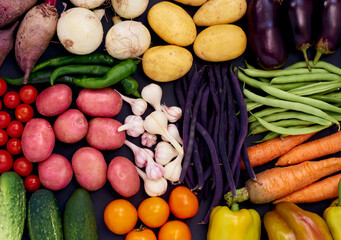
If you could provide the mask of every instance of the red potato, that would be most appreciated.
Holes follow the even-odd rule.
[[[70,106],[72,102],[72,91],[70,87],[65,84],[56,84],[45,89],[40,93],[36,99],[36,106],[37,110],[41,115],[46,116],[55,116],[60,114],[67,110]]]
[[[64,188],[69,184],[72,179],[73,175],[72,167],[69,161],[64,156],[57,154],[51,154],[49,158],[42,162],[38,163],[38,171],[39,179],[42,185],[46,188],[55,191],[60,190]]]
[[[55,134],[56,138],[62,142],[67,143],[74,143],[79,141],[84,138],[87,132],[88,128],[88,122],[83,113],[80,111],[76,109],[69,109],[58,116],[54,123],[53,127]]]
[[[123,102],[122,98],[118,92],[110,88],[106,88],[102,89],[83,89],[80,91],[76,101],[77,106],[84,114],[95,117],[113,117],[117,115],[121,110]]]
[[[40,118],[33,118],[27,122],[24,128],[21,138],[21,143],[22,151],[27,160],[31,162],[40,162],[46,160],[51,154],[54,148],[55,144],[55,135],[53,131],[52,127],[48,121],[44,119]]]
[[[72,166],[77,182],[84,188],[89,191],[95,191],[103,187],[106,182],[107,178],[107,166],[106,162],[102,153],[96,149],[91,147],[82,147],[75,152],[72,158]]]
[[[0,0],[0,29],[14,22],[22,15],[28,10],[34,6],[37,2],[37,0]]]
[[[17,22],[13,24],[11,28],[3,30],[0,30],[0,68],[2,64],[7,56],[13,48],[14,42],[14,32],[19,22]]]
[[[114,150],[120,148],[124,143],[126,135],[125,136],[125,131],[118,132],[118,128],[123,124],[118,121],[111,118],[94,118],[89,121],[89,126],[88,131],[86,135],[86,139],[89,145],[99,150]]]
[[[108,179],[112,186],[115,191],[119,194],[124,197],[130,197],[134,195],[139,191],[140,187],[140,179],[134,164],[128,159],[124,157],[119,156],[114,158],[113,158],[109,164],[108,169],[108,174],[107,172]]]
[[[26,14],[19,27],[16,38],[15,47],[15,52],[16,60],[19,66],[25,73],[24,77],[23,84],[27,84],[29,76],[34,66],[42,54],[44,53],[56,31],[58,19],[58,12],[55,6],[56,0],[46,0],[46,2],[38,5],[29,10]]]

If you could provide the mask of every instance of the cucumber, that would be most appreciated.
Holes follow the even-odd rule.
[[[45,189],[40,189],[33,193],[30,198],[28,202],[27,213],[27,227],[29,236],[31,240],[63,240],[63,235],[62,222],[58,206],[57,200],[55,196],[52,191]]]
[[[64,232],[65,240],[97,240],[98,236],[93,204],[89,194],[85,189],[79,188],[73,192],[71,196],[65,205],[63,221],[64,227]]]
[[[23,181],[17,173],[13,172],[4,172],[0,177],[0,239],[13,240],[21,240],[24,230],[26,214],[26,193]]]

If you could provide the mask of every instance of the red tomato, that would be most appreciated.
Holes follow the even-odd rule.
[[[16,120],[12,120],[14,121],[11,121],[8,125],[6,130],[8,135],[9,136],[13,138],[17,138],[21,136],[23,131],[23,125],[20,121]]]
[[[135,229],[129,232],[126,236],[125,240],[157,240],[155,233],[151,230],[147,228],[142,228],[144,229]]]
[[[25,187],[28,191],[33,192],[39,189],[41,184],[40,183],[38,176],[34,175],[30,175],[25,178],[24,183]]]
[[[0,96],[4,95],[6,93],[7,89],[7,84],[5,80],[1,78],[0,79]]]
[[[3,129],[0,129],[0,146],[2,146],[6,145],[6,144],[8,140],[8,136],[7,132]]]
[[[18,93],[14,91],[10,91],[6,93],[3,100],[4,104],[7,108],[12,109],[16,108],[20,103],[20,98]]]
[[[31,105],[24,103],[17,106],[17,108],[15,110],[15,115],[17,119],[21,122],[27,122],[31,119],[32,119],[34,115],[34,111]]]
[[[11,154],[8,151],[4,150],[0,150],[0,173],[3,173],[8,171],[12,168],[13,162],[13,158]]]
[[[19,175],[23,176],[27,176],[32,173],[33,168],[33,164],[24,157],[21,157],[14,161],[13,167],[14,171],[18,173]]]
[[[13,155],[17,155],[21,153],[21,143],[20,139],[16,138],[12,138],[10,139],[9,139],[6,145],[6,147],[7,151]]]
[[[169,198],[169,202],[170,210],[177,218],[184,219],[193,217],[197,213],[199,208],[199,204],[198,200],[196,196],[189,188],[182,186],[178,186],[171,191]]]
[[[20,89],[19,94],[20,99],[25,103],[30,104],[34,102],[36,100],[38,93],[37,89],[35,87],[28,85],[26,85]]]
[[[11,119],[10,115],[6,112],[4,111],[0,111],[0,128],[4,129],[5,128],[7,127],[11,120]]]
[[[184,222],[177,220],[172,220],[174,221],[169,221],[162,226],[158,234],[158,240],[191,240],[191,232],[189,227]]]

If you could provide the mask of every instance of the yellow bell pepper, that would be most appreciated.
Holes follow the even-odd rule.
[[[258,212],[252,209],[243,209],[239,210],[239,207],[237,203],[235,203],[231,206],[231,210],[226,206],[218,206],[213,209],[210,215],[209,225],[208,230],[207,236],[207,240],[223,240],[227,239],[240,240],[259,240],[261,233],[261,220]]]
[[[341,179],[338,186],[339,198],[333,201],[331,205],[326,209],[325,210],[323,214],[323,218],[324,218],[334,239],[335,240],[341,240],[341,200],[340,202],[341,196]]]

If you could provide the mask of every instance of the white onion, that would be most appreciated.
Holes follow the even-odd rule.
[[[103,38],[103,28],[100,19],[91,10],[84,8],[76,7],[68,10],[62,13],[57,25],[57,34],[59,39],[61,43],[65,48],[67,50],[72,53],[82,55],[88,54],[93,52],[99,47],[102,42]]]
[[[131,20],[127,20],[118,23],[111,27],[106,36],[105,45],[106,49],[111,56],[115,58],[120,59],[135,58],[142,55],[149,47],[151,43],[151,36],[149,31],[142,23],[135,21]]]
[[[76,7],[81,7],[89,9],[93,9],[98,7],[102,5],[105,1],[106,0],[70,0],[72,4],[73,3]]]
[[[122,17],[128,19],[132,19],[142,15],[147,8],[149,1],[150,0],[112,0],[112,5],[116,13],[117,14]]]

